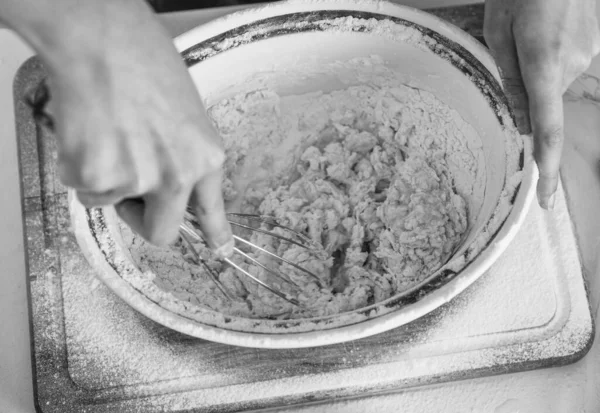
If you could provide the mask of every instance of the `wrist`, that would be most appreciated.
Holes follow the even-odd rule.
[[[100,1],[74,0],[1,0],[0,5],[0,19],[25,39],[37,52],[52,73],[58,71],[63,67],[68,67],[105,53],[110,44],[127,42],[132,35],[149,24],[157,24],[150,9],[143,0],[104,0]]]

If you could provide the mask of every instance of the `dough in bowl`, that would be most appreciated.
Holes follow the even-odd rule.
[[[209,113],[224,140],[226,151],[224,194],[229,211],[272,216],[281,224],[303,233],[324,249],[327,255],[311,254],[299,247],[259,233],[240,233],[256,244],[308,269],[321,279],[321,287],[310,277],[289,265],[279,263],[263,253],[253,254],[264,264],[281,272],[300,287],[300,292],[237,255],[234,259],[249,272],[293,295],[299,295],[304,308],[296,307],[257,285],[239,272],[216,261],[206,249],[198,245],[201,254],[218,273],[221,281],[238,300],[227,300],[180,242],[166,249],[152,246],[123,226],[122,232],[134,260],[143,272],[153,274],[154,284],[189,304],[244,318],[306,318],[350,311],[384,300],[417,284],[442,266],[450,257],[467,231],[469,220],[469,199],[474,193],[478,176],[482,175],[481,146],[469,138],[477,134],[456,112],[431,93],[413,85],[382,81],[345,87],[327,92],[314,92],[297,95],[279,95],[276,91],[265,88],[232,96],[211,107]]]

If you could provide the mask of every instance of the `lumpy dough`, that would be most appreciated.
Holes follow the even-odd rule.
[[[179,242],[168,250],[158,249],[133,238],[132,254],[142,269],[155,273],[154,283],[181,300],[232,315],[254,318],[301,318],[334,314],[360,308],[385,299],[418,283],[445,263],[467,229],[468,215],[466,198],[473,183],[457,182],[456,171],[474,179],[477,167],[476,157],[468,148],[463,135],[464,125],[456,113],[430,93],[408,86],[370,86],[364,85],[331,92],[282,97],[269,90],[260,90],[226,99],[211,108],[210,115],[224,139],[227,157],[225,168],[224,194],[229,210],[272,216],[281,224],[304,234],[325,250],[327,255],[312,254],[300,247],[260,233],[242,233],[254,243],[300,265],[319,277],[321,287],[308,275],[287,264],[282,264],[261,253],[253,254],[260,262],[279,271],[300,287],[296,289],[236,255],[234,260],[249,272],[293,295],[299,295],[304,308],[296,307],[260,287],[239,272],[212,259],[209,252],[199,246],[202,254],[219,274],[220,280],[237,299],[232,301],[224,298],[200,267],[191,263],[189,251]],[[267,227],[283,235],[290,236],[284,230]]]

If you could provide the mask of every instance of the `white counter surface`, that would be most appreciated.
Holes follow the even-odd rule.
[[[5,29],[0,29],[0,150],[0,170],[2,194],[0,211],[0,413],[34,413],[31,370],[25,267],[16,142],[14,123],[12,83],[16,70],[33,53],[16,35]],[[452,383],[396,394],[343,403],[327,408],[327,412],[397,412],[400,405],[403,412],[434,412],[531,413],[600,412],[600,340],[597,339],[589,354],[580,361],[570,366]],[[600,293],[600,274],[597,270],[597,253],[600,240],[600,141],[600,85],[595,78],[589,77],[575,85],[565,99],[566,129],[567,140],[562,172],[564,184],[570,199],[581,250],[583,266],[588,279],[593,315],[597,316]],[[169,14],[161,17],[173,36],[235,8]],[[398,2],[415,6],[426,7],[471,3],[476,1],[444,0],[407,0]],[[600,60],[596,59],[589,73],[600,77]],[[321,411],[317,408],[302,410]]]

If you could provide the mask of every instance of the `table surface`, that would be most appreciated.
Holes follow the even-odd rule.
[[[0,261],[2,272],[0,280],[0,413],[30,413],[34,411],[29,350],[29,330],[23,247],[23,234],[12,93],[12,84],[15,73],[32,52],[18,37],[8,30],[0,28],[0,113],[0,170],[4,200],[0,207]],[[458,412],[474,411],[495,413],[538,412],[594,412],[600,410],[600,341],[596,340],[593,348],[583,360],[569,366],[451,383],[398,394],[381,395],[374,398],[342,402],[327,407],[327,412],[370,411],[396,411],[399,405],[403,405],[403,411]],[[596,77],[600,77],[600,59],[596,59],[588,73],[593,76],[585,77],[575,84],[565,98],[566,143],[562,171],[564,185],[570,199],[575,227],[579,239],[583,267],[588,279],[593,315],[597,314],[600,294],[600,274],[597,270],[597,246],[600,241],[600,220],[596,217],[600,206],[600,84]],[[163,15],[161,19],[174,36],[227,12],[241,7],[227,9],[212,9]],[[476,1],[420,0],[406,0],[398,2],[421,7],[431,7],[470,3]],[[306,407],[301,411],[324,411],[319,407]]]

